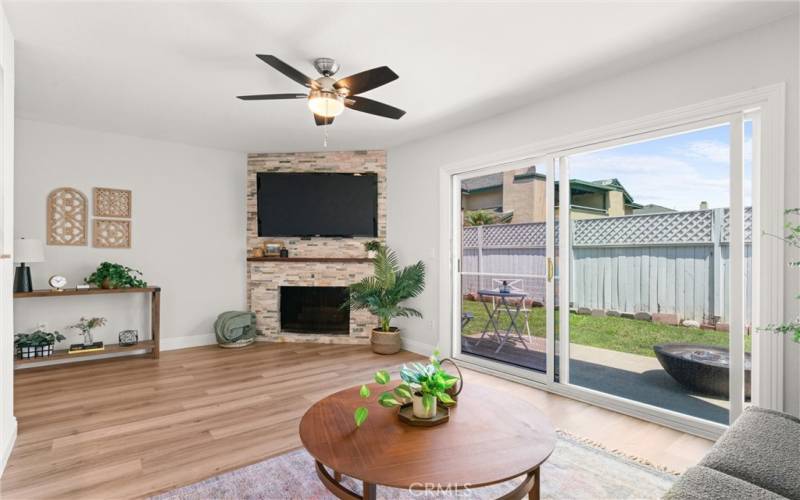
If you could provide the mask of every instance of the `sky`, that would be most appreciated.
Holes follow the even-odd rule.
[[[729,126],[726,125],[599,151],[570,156],[570,178],[590,181],[617,177],[637,204],[655,204],[678,210],[691,210],[699,208],[701,201],[707,201],[710,208],[728,207],[729,203]],[[745,207],[750,205],[750,176],[752,124],[748,120],[745,124]]]

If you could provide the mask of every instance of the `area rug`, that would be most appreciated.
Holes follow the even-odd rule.
[[[678,477],[674,474],[600,447],[561,432],[554,452],[542,467],[541,499],[660,499]],[[335,500],[334,496],[327,491],[316,476],[313,459],[303,448],[153,497],[157,500],[255,500],[304,499]],[[482,499],[498,498],[515,487],[519,479],[504,484],[456,492],[438,492],[410,491],[378,486],[378,499],[397,500],[465,498]],[[360,493],[360,483],[345,477],[345,486]]]

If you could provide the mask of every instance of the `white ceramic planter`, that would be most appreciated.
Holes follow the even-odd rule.
[[[436,414],[437,408],[437,399],[433,397],[433,403],[430,408],[431,409],[426,409],[423,403],[423,397],[416,394],[412,396],[413,411],[413,415],[418,418],[425,419],[433,418]]]

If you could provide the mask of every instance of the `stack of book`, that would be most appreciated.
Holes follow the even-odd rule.
[[[104,351],[104,345],[102,341],[98,341],[91,344],[74,344],[70,345],[68,352],[70,354],[82,353],[100,351]]]

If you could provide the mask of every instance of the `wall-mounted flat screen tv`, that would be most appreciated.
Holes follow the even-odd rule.
[[[281,236],[309,237],[313,236],[336,237],[377,237],[378,174],[316,173],[278,173],[264,172],[257,174],[258,235],[262,237]]]

